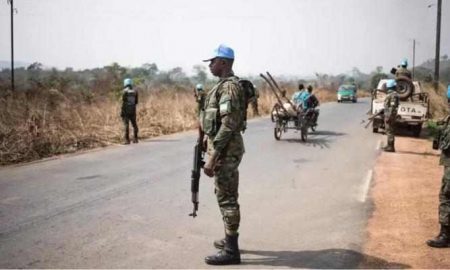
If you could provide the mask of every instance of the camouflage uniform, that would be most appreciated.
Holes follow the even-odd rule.
[[[399,98],[397,92],[392,90],[388,90],[388,94],[384,102],[385,129],[385,132],[387,136],[387,147],[384,149],[387,151],[395,151],[395,146],[394,148],[395,140],[395,120],[397,115],[397,111],[399,103]]]
[[[438,142],[438,146],[441,151],[440,164],[444,166],[444,170],[439,196],[439,215],[440,231],[438,235],[434,238],[427,241],[427,245],[431,247],[438,248],[446,248],[450,247],[450,127],[447,122],[446,126],[442,129],[440,129],[440,138]],[[435,142],[433,142],[433,148],[435,148]]]
[[[206,96],[204,109],[201,114],[203,130],[208,137],[208,154],[212,156],[218,155],[215,170],[215,192],[219,206],[223,219],[226,235],[237,235],[240,221],[240,213],[238,201],[238,192],[239,176],[238,167],[245,151],[241,132],[244,126],[245,106],[244,94],[239,84],[237,77],[231,75],[230,77],[222,78],[210,92]]]
[[[255,94],[254,98],[253,98],[249,101],[251,104],[253,111],[254,115],[257,115],[258,117],[259,113],[258,106],[259,92],[258,88],[253,89],[255,90]]]
[[[132,87],[127,87],[123,90],[122,101],[121,115],[124,127],[125,139],[125,143],[130,143],[129,132],[129,123],[130,121],[133,127],[134,135],[133,142],[138,143],[138,128],[136,120],[136,106],[138,103],[138,94]]]
[[[412,75],[410,71],[406,68],[401,66],[401,67],[398,68],[395,73],[395,77],[398,78],[400,76],[402,76],[407,77],[411,79],[412,77]]]
[[[450,125],[447,125],[443,130],[439,145],[439,147],[441,150],[440,165],[444,165],[444,171],[439,197],[439,223],[443,225],[450,226]]]

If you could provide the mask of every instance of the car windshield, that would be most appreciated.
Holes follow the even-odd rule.
[[[355,91],[356,89],[356,87],[352,85],[343,85],[339,87],[338,91]]]

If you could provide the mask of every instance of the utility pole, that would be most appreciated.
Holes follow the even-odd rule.
[[[15,87],[14,82],[15,81],[14,76],[14,44],[13,19],[14,9],[13,0],[8,0],[9,3],[11,7],[10,6],[11,16],[10,14],[11,18],[11,87],[12,91],[15,91]]]
[[[438,0],[437,13],[437,17],[436,36],[436,45],[435,64],[435,70],[434,81],[435,79],[434,86],[436,91],[437,91],[439,83],[439,72],[440,52],[440,44],[441,16],[442,0]]]
[[[412,78],[414,81],[415,67],[415,48],[416,42],[414,38],[413,41],[413,59],[412,74]]]

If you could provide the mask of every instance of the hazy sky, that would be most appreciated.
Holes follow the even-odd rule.
[[[15,17],[15,61],[38,62],[59,68],[72,67],[76,69],[99,67],[115,62],[132,67],[154,62],[163,70],[180,66],[190,73],[193,65],[202,64],[201,60],[210,55],[211,51],[221,43],[227,44],[236,50],[235,71],[239,74],[256,74],[268,70],[274,74],[297,75],[309,75],[315,72],[336,74],[349,71],[356,66],[366,73],[381,65],[385,71],[398,64],[403,57],[407,57],[412,65],[412,49],[413,39],[417,39],[416,52],[416,64],[435,57],[435,44],[437,0],[225,0],[22,0],[13,0],[19,12]],[[0,1],[0,60],[10,60],[10,28],[9,5],[4,1]],[[441,55],[450,54],[450,0],[443,0],[442,16]]]

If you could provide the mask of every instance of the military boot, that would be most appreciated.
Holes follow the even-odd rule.
[[[441,229],[439,235],[433,239],[431,239],[426,242],[428,246],[438,248],[445,248],[450,247],[450,226],[442,225],[441,224]]]
[[[388,152],[395,152],[395,147],[391,145],[386,145],[388,146],[383,147],[383,151]]]
[[[217,240],[214,241],[213,244],[215,248],[220,249],[224,249],[226,240],[225,239],[224,237],[223,239]]]
[[[240,264],[241,262],[240,254],[238,244],[238,235],[231,236],[227,235],[226,234],[224,248],[217,253],[217,254],[205,257],[205,261],[207,264],[214,265],[223,265]]]

